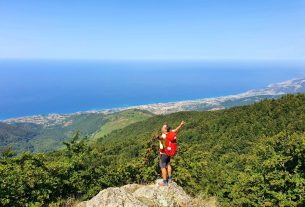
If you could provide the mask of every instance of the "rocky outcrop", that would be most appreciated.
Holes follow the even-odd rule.
[[[158,184],[162,180],[157,180],[155,184],[147,185],[131,184],[120,187],[113,187],[105,189],[101,191],[94,197],[91,200],[85,201],[79,204],[78,207],[138,207],[189,207],[193,206],[202,207],[209,207],[213,206],[206,202],[191,198],[182,188],[174,182],[172,182],[167,186],[159,186]]]

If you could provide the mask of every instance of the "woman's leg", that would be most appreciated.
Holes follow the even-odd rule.
[[[172,168],[170,164],[168,164],[167,168],[168,176],[172,176]]]
[[[162,174],[162,176],[163,180],[167,180],[167,172],[166,168],[161,168]]]

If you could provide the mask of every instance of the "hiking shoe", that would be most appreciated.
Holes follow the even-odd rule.
[[[167,186],[168,185],[167,181],[166,183],[162,181],[163,182],[158,183],[159,186]]]
[[[170,183],[171,183],[173,179],[172,180],[172,176],[168,176],[167,178],[167,182]]]

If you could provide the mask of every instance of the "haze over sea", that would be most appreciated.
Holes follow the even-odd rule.
[[[252,62],[205,62],[187,61],[183,62],[163,61],[121,61],[117,62],[105,61],[78,61],[18,60],[0,60],[0,119],[32,115],[54,113],[68,113],[80,111],[104,109],[154,103],[196,99],[236,94],[252,89],[263,88],[270,84],[296,78],[305,77],[304,65],[298,64],[262,62],[258,63]]]

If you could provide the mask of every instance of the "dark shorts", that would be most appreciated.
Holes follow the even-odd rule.
[[[165,168],[169,165],[170,161],[170,157],[169,156],[165,154],[161,154],[160,157],[160,168]]]

